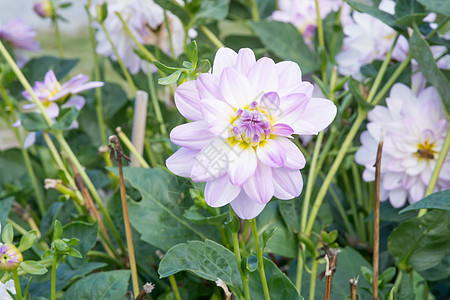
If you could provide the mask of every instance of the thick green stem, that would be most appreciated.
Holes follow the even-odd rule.
[[[302,253],[304,246],[303,244],[299,243],[300,246],[298,250],[296,277],[296,279],[295,286],[300,296],[301,294],[301,289],[303,270],[304,260],[304,256]]]
[[[169,277],[169,281],[173,291],[176,300],[181,300],[181,298],[179,290],[174,275],[170,275]]]
[[[51,300],[55,300],[56,298],[56,277],[57,261],[57,257],[56,252],[53,257],[52,265],[51,282]]]
[[[260,19],[259,13],[258,4],[257,0],[250,0],[251,12],[253,22],[254,21],[259,21]]]
[[[163,136],[167,136],[167,131],[159,103],[156,92],[156,90],[153,79],[153,75],[150,69],[150,65],[148,63],[147,66],[147,77],[149,88],[150,93],[150,97],[152,101],[153,106],[156,118],[160,126],[160,131]]]
[[[138,151],[133,144],[126,135],[121,129],[120,127],[116,129],[116,131],[120,139],[125,145],[128,149],[136,158],[139,162],[143,168],[150,168],[150,166],[149,165]]]
[[[257,253],[258,263],[258,268],[260,275],[261,282],[263,289],[265,300],[270,300],[270,296],[266,278],[263,261],[263,252],[260,246],[256,222],[255,218],[248,221],[251,222],[253,236]]]
[[[312,268],[310,276],[310,285],[309,298],[310,300],[314,300],[315,298],[315,292],[317,275],[318,265],[318,259],[317,261],[314,257],[314,260],[312,264]]]
[[[15,283],[16,296],[17,300],[22,300],[22,295],[20,285],[19,276],[17,272],[17,269],[16,269],[12,271],[13,275],[14,285]]]
[[[232,231],[232,236],[234,253],[235,253],[236,260],[241,277],[244,289],[244,295],[246,300],[251,300],[250,295],[248,283],[248,275],[243,272],[241,266],[241,258],[239,242],[238,236],[237,232]],[[237,217],[230,205],[230,212],[229,210],[230,218]]]
[[[214,33],[209,30],[206,26],[202,25],[199,26],[200,29],[208,38],[217,48],[221,48],[226,46],[217,38],[217,37]]]

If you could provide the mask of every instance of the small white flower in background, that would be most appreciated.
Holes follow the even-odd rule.
[[[305,43],[311,46],[313,38],[317,25],[317,14],[315,0],[305,0],[301,1],[297,0],[279,0],[278,2],[279,10],[274,11],[271,17],[274,20],[292,24],[302,33]],[[341,0],[320,0],[319,3],[320,14],[322,19],[326,17],[331,11],[337,12],[342,5],[341,18],[341,23],[345,25],[351,22],[350,11],[351,11],[350,6]]]
[[[367,131],[363,132],[360,137],[362,145],[355,155],[355,161],[366,167],[362,177],[366,181],[375,181],[375,170],[374,166],[381,129],[386,128],[386,133],[381,162],[381,185],[380,200],[385,202],[388,198],[393,207],[401,207],[405,204],[407,199],[412,204],[423,198],[445,138],[447,130],[449,126],[441,100],[434,86],[423,89],[416,96],[410,88],[403,84],[397,83],[392,88],[390,94],[386,99],[387,107],[377,106],[368,113]],[[438,179],[435,191],[450,189],[450,153],[448,153]]]
[[[138,42],[145,45],[156,45],[168,55],[172,55],[171,43],[172,42],[173,50],[176,56],[180,55],[183,51],[184,47],[184,29],[180,20],[174,15],[168,11],[166,13],[170,30],[171,41],[165,23],[164,10],[152,0],[131,0],[127,1],[112,0],[100,1],[100,5],[105,2],[108,4],[108,15],[104,22],[104,24],[117,50],[120,57],[129,71],[133,74],[137,73],[141,70],[147,72],[147,63],[137,55],[134,51],[137,47],[133,40],[126,31],[121,21],[116,14],[118,11],[126,23],[132,33]],[[99,54],[110,57],[117,62],[113,49],[104,32],[99,24],[92,24],[97,30],[96,37],[98,44],[96,49]],[[90,8],[95,16],[95,5]]]
[[[5,300],[13,300],[13,299],[10,295],[7,290],[9,290],[12,294],[16,294],[15,286],[14,283],[13,279],[11,279],[5,283],[0,282],[0,299]]]

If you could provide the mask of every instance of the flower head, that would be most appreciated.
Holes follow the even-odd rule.
[[[380,198],[383,202],[389,198],[391,204],[395,207],[402,207],[408,198],[410,203],[415,203],[423,198],[433,170],[436,163],[437,156],[441,149],[449,125],[439,95],[433,87],[429,87],[421,91],[416,95],[405,85],[398,83],[392,87],[389,97],[386,99],[387,107],[377,106],[368,113],[368,121],[367,130],[361,134],[361,141],[362,145],[355,155],[356,162],[366,167],[362,177],[366,181],[374,181],[374,165],[377,147],[381,129],[385,127],[386,131],[381,163],[381,194]],[[450,154],[447,154],[445,162],[437,182],[436,191],[450,188]]]
[[[179,86],[175,93],[175,104],[182,115],[193,122],[181,125],[173,129],[170,135],[171,141],[182,147],[167,160],[166,164],[171,171],[180,176],[189,177],[198,182],[206,181],[205,198],[207,205],[218,207],[230,204],[241,219],[251,219],[258,215],[273,196],[282,199],[290,199],[300,195],[303,183],[300,170],[305,164],[305,157],[290,139],[292,134],[316,134],[331,123],[336,113],[336,108],[331,101],[319,98],[312,98],[313,85],[301,80],[301,71],[296,63],[287,61],[275,64],[273,60],[265,57],[256,61],[254,54],[250,49],[242,49],[237,53],[227,48],[220,48],[216,54],[212,73],[201,74],[196,80],[186,82]]]
[[[20,18],[16,18],[4,24],[0,24],[0,39],[3,39],[13,50],[16,57],[17,62],[19,66],[23,66],[27,60],[27,58],[23,52],[24,51],[40,51],[39,43],[35,39],[37,33],[30,27]]]
[[[22,254],[19,251],[13,244],[7,243],[9,244],[0,244],[0,269],[4,271],[8,271],[15,270],[23,260]]]
[[[53,7],[51,1],[47,0],[42,0],[34,4],[33,10],[41,17],[44,18],[48,18],[52,16],[53,14]]]
[[[142,44],[153,45],[158,45],[166,54],[171,54],[173,45],[174,54],[178,56],[183,52],[184,42],[184,30],[181,21],[174,15],[167,11],[167,16],[168,26],[165,25],[165,21],[164,10],[152,0],[132,0],[128,1],[104,0],[108,5],[108,15],[105,20],[104,24],[109,33],[121,59],[132,74],[139,72],[139,70],[147,71],[146,62],[143,60],[134,52],[137,47],[135,43],[126,31],[116,12],[119,12],[129,27],[131,32],[138,42]],[[98,29],[96,36],[98,42],[97,51],[100,54],[111,57],[113,60],[117,60],[112,47],[107,38],[104,32],[98,24],[94,24]],[[169,33],[166,28],[169,27],[171,40],[169,38]]]

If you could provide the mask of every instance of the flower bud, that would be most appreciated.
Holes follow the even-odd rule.
[[[52,16],[53,14],[53,8],[51,2],[48,0],[44,0],[37,2],[34,6],[34,10],[40,17],[44,18],[48,18]]]
[[[15,270],[23,260],[22,254],[20,252],[13,244],[7,243],[9,244],[1,244],[0,249],[0,269],[4,271],[8,271]]]

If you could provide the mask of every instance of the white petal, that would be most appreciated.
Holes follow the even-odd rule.
[[[254,173],[256,169],[257,165],[257,158],[255,152],[252,147],[248,147],[245,143],[237,143],[229,153],[229,161],[228,173],[231,183],[235,185],[241,185],[245,183]]]
[[[244,75],[248,75],[247,74],[256,61],[254,53],[251,49],[247,48],[243,48],[239,50],[235,66],[235,68],[239,71]]]
[[[195,121],[197,122],[188,123],[180,125],[176,127],[171,131],[170,136],[171,141],[175,144],[184,147],[191,149],[201,149],[210,143],[211,139],[215,137],[215,135],[208,131],[208,123],[204,121]]]
[[[206,203],[212,207],[221,207],[229,203],[235,199],[241,191],[241,186],[232,185],[227,175],[225,175],[212,181],[207,181],[204,193]]]
[[[223,98],[220,91],[219,82],[219,77],[209,73],[202,73],[197,79],[195,82],[199,95],[200,99],[219,99],[223,100]]]
[[[300,68],[297,63],[295,63],[291,61],[282,61],[284,62],[277,63],[275,66],[276,71],[278,76],[278,85],[279,89],[283,89],[291,87],[298,83],[302,81],[302,76]]]
[[[220,48],[216,53],[214,60],[213,67],[213,74],[216,75],[221,76],[222,71],[226,68],[232,66],[234,66],[237,58],[237,53],[233,50],[229,48]]]
[[[278,80],[277,75],[275,69],[275,64],[273,60],[267,57],[263,57],[256,62],[252,67],[248,73],[247,77],[251,85],[255,90],[258,95],[262,95],[265,93],[275,91],[278,89]]]
[[[199,151],[197,150],[193,150],[185,148],[181,148],[178,150],[166,160],[166,165],[169,170],[173,173],[179,176],[186,177],[190,177],[192,167],[195,161],[195,157],[198,155]]]
[[[205,120],[209,122],[216,120],[224,120],[230,122],[234,115],[234,111],[232,107],[226,102],[221,100],[213,99],[201,99],[201,110]]]
[[[400,188],[400,189],[393,190],[389,192],[389,200],[392,206],[396,208],[400,208],[401,207],[406,203],[407,193],[405,190]]]
[[[272,173],[274,180],[274,185],[275,189],[274,196],[280,199],[288,200],[296,197],[300,195],[303,187],[303,182],[301,174],[299,170],[293,170],[285,168],[273,168]]]
[[[196,86],[195,81],[187,81],[180,85],[176,90],[174,96],[175,103],[177,108],[182,115],[186,118],[194,121],[201,120],[202,116],[200,106],[200,100],[198,92]]]
[[[220,177],[227,172],[229,161],[228,154],[232,148],[224,139],[218,137],[214,139],[199,152],[194,161],[190,176],[194,182],[200,182],[214,180]]]
[[[230,204],[240,219],[243,219],[247,220],[252,219],[256,217],[261,213],[265,206],[265,204],[260,204],[252,200],[248,197],[244,191],[241,191],[241,192]]]
[[[229,67],[224,69],[221,75],[220,80],[220,85],[221,93],[225,100],[227,102],[235,108],[243,108],[248,104],[255,100],[255,93],[253,88],[250,84],[247,78],[239,72],[234,69]]]
[[[276,140],[272,139],[266,139],[257,146],[256,152],[259,160],[268,166],[273,167],[280,167],[285,165],[286,159],[286,153],[284,149]]]
[[[297,146],[291,141],[287,138],[283,137],[276,137],[275,139],[282,147],[285,151],[286,153],[286,160],[284,166],[285,167],[292,169],[303,169],[306,163],[306,160],[303,154]]]
[[[337,113],[337,109],[335,105],[330,101],[326,99],[316,98],[312,98],[308,103],[307,107],[303,114],[298,120],[295,124],[290,124],[293,128],[297,134],[316,134],[321,131],[325,129],[334,119]]]
[[[272,168],[265,165],[259,162],[255,172],[243,186],[246,193],[252,200],[262,204],[268,203],[274,194],[274,187],[272,173]]]

